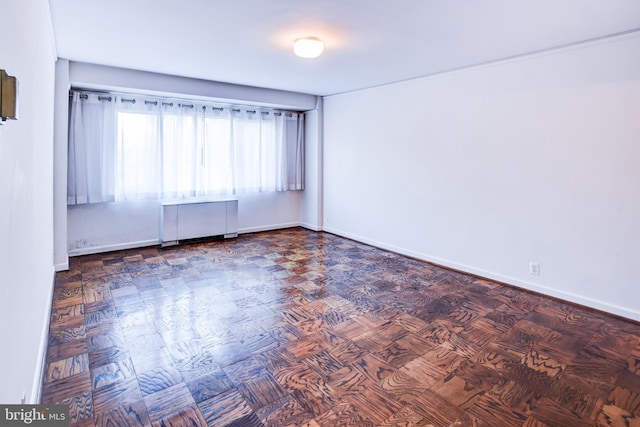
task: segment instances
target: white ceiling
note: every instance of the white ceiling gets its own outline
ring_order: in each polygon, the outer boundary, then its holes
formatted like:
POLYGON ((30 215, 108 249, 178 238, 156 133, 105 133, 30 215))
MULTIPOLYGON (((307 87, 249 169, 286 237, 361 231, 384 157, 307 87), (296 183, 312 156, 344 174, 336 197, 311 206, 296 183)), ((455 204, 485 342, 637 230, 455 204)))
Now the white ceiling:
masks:
POLYGON ((423 76, 575 43, 614 34, 640 29, 640 0, 246 0, 49 0, 58 55, 71 60, 233 83, 322 95, 335 94, 423 76), (310 35, 325 40, 325 52, 320 58, 312 60, 294 57, 291 45, 296 38, 310 35))

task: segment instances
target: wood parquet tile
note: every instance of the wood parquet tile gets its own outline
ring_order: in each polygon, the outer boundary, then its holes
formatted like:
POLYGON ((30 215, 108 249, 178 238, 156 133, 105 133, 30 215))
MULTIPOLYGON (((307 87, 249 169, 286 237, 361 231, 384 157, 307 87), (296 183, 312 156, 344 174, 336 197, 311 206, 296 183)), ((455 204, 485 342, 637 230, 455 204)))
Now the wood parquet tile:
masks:
POLYGON ((69 271, 56 274, 41 402, 69 404, 72 426, 415 426, 521 426, 525 427, 582 426, 640 426, 640 324, 398 255, 329 234, 296 228, 241 236, 233 240, 199 243, 164 249, 153 247, 72 258, 69 271))

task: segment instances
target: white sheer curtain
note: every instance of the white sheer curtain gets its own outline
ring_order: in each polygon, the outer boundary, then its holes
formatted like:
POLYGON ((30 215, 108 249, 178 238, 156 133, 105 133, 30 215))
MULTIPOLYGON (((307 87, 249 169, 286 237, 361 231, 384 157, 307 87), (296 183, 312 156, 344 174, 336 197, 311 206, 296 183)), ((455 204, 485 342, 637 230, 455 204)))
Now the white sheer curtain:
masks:
POLYGON ((202 161, 200 157, 202 144, 200 129, 203 125, 194 104, 171 102, 163 102, 161 106, 160 114, 161 126, 161 133, 159 137, 161 150, 158 168, 162 180, 158 182, 159 198, 166 197, 189 197, 212 194, 200 179, 200 172, 202 161))
POLYGON ((275 113, 277 118, 275 127, 276 135, 276 163, 275 167, 276 175, 276 188, 278 191, 295 190, 304 190, 304 116, 288 112, 275 113))
POLYGON ((209 193, 223 195, 232 194, 235 186, 234 159, 233 128, 230 108, 218 107, 205 107, 203 137, 204 142, 203 147, 203 166, 201 170, 201 174, 199 178, 202 186, 209 184, 209 193))
POLYGON ((162 159, 161 142, 161 121, 157 109, 153 109, 153 104, 145 103, 143 99, 132 97, 115 97, 116 110, 117 148, 115 154, 115 192, 117 201, 133 199, 159 198, 162 194, 161 184, 162 174, 159 163, 162 159))
POLYGON ((288 113, 283 113, 285 125, 285 135, 279 139, 281 143, 286 144, 285 152, 283 157, 286 157, 286 164, 279 169, 286 171, 286 175, 283 181, 282 190, 304 190, 304 114, 288 113))
POLYGON ((96 203, 136 199, 154 199, 228 195, 257 192, 300 190, 304 188, 303 176, 304 152, 304 115, 299 113, 233 106, 224 106, 129 95, 103 95, 74 91, 71 103, 69 145, 68 204, 96 203))
POLYGON ((115 167, 115 150, 116 146, 115 131, 116 118, 114 105, 112 96, 93 94, 81 94, 74 91, 71 103, 69 127, 68 164, 67 190, 68 198, 68 204, 79 204, 115 201, 114 177, 115 167))

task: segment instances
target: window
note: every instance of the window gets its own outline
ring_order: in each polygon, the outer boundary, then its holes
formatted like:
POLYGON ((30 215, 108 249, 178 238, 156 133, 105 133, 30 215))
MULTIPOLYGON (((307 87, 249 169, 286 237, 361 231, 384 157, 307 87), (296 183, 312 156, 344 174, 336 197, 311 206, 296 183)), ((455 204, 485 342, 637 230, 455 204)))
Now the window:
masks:
POLYGON ((192 103, 181 101, 122 95, 107 96, 91 93, 74 91, 71 103, 69 145, 68 204, 76 204, 141 199, 154 199, 228 195, 257 192, 303 190, 303 114, 265 109, 192 103))

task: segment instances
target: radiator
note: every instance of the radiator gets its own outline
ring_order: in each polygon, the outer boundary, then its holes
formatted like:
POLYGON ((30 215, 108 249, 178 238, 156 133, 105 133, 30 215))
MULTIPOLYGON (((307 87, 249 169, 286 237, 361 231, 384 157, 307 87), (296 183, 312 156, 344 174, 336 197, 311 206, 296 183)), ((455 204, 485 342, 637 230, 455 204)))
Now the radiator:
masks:
POLYGON ((185 240, 219 236, 226 238, 237 237, 238 227, 238 201, 234 199, 226 199, 222 200, 207 200, 173 201, 163 202, 161 208, 160 231, 160 242, 163 247, 177 244, 185 240))

